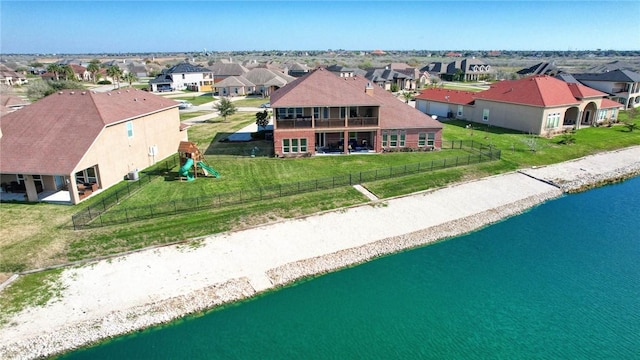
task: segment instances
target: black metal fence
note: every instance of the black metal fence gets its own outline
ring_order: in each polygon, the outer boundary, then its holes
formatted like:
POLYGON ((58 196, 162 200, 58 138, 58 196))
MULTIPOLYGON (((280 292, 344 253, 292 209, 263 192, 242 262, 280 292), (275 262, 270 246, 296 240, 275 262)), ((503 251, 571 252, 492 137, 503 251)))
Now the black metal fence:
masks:
MULTIPOLYGON (((217 208, 317 191, 325 190, 414 174, 490 161, 499 160, 501 155, 500 150, 494 147, 471 141, 454 141, 443 144, 443 148, 454 149, 461 149, 469 151, 468 155, 434 160, 348 174, 325 178, 271 186, 259 188, 251 188, 238 191, 178 200, 168 202, 151 204, 144 206, 105 211, 132 193, 131 188, 121 190, 104 200, 76 214, 72 218, 74 229, 78 229, 126 223, 182 213, 217 208)), ((176 165, 166 164, 167 172, 177 165, 177 158, 176 165)), ((151 180, 152 172, 147 177, 151 180)), ((143 182, 141 177, 139 183, 143 182)))

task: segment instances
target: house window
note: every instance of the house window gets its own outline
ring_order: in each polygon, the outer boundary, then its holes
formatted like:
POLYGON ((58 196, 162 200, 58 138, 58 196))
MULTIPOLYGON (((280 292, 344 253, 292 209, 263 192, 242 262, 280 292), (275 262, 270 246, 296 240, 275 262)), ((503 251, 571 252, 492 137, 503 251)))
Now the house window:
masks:
POLYGON ((433 147, 435 144, 435 133, 432 132, 427 134, 428 135, 427 140, 427 146, 433 147))
POLYGON ((314 119, 319 119, 320 117, 320 108, 318 107, 314 107, 313 109, 313 113, 314 119))
POLYGON ((406 135, 405 131, 400 131, 400 141, 399 145, 400 147, 404 147, 405 145, 406 135))
POLYGON ((387 147, 388 143, 388 132, 384 131, 383 133, 382 131, 382 148, 387 147))
POLYGON ((617 113, 617 109, 612 109, 611 112, 611 117, 612 121, 614 119, 616 119, 617 113))
POLYGON ((418 145, 419 147, 423 147, 426 145, 427 133, 419 133, 418 140, 418 145))
POLYGON ((483 109, 483 116, 482 120, 484 121, 488 121, 489 119, 489 109, 483 109))
POLYGON ((340 118, 342 118, 342 119, 346 117, 346 112, 347 108, 345 107, 340 107, 340 118))
POLYGON ((349 138, 350 142, 352 140, 356 140, 357 142, 357 132, 349 132, 349 138))
POLYGON ((547 119, 545 127, 546 129, 550 129, 558 127, 560 118, 560 113, 552 113, 547 115, 547 119))
POLYGON ((323 116, 324 119, 328 119, 329 117, 329 109, 328 107, 324 107, 323 116))
POLYGON ((307 143, 307 138, 301 138, 299 139, 283 139, 282 142, 283 146, 282 151, 284 153, 306 153, 308 148, 307 143))
POLYGON ((390 135, 390 139, 389 144, 390 147, 397 147, 398 145, 398 137, 397 132, 393 131, 392 131, 390 135))
POLYGON ((458 105, 457 115, 458 117, 462 117, 463 115, 463 107, 462 105, 458 105))
POLYGON ((602 121, 604 120, 606 116, 607 110, 603 109, 602 109, 598 111, 598 121, 602 121))
POLYGON ((133 125, 131 121, 130 121, 126 123, 126 127, 127 133, 128 138, 133 138, 134 133, 133 132, 133 125))

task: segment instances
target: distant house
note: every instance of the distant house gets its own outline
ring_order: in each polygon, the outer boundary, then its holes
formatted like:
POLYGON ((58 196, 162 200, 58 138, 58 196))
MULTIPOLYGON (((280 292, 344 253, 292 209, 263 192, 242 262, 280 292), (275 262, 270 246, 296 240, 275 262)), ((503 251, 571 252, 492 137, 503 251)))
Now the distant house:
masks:
POLYGON ((601 73, 592 73, 572 74, 573 78, 585 85, 609 94, 612 99, 624 105, 625 109, 630 108, 636 108, 640 106, 640 74, 629 70, 623 70, 618 69, 601 73))
POLYGON ((470 116, 473 112, 474 96, 476 93, 472 92, 437 88, 422 90, 415 98, 416 109, 426 114, 434 115, 440 118, 454 118, 463 119, 470 116))
POLYGON ((221 96, 240 96, 247 95, 255 91, 255 84, 249 81, 242 76, 230 76, 214 84, 214 88, 217 93, 221 96))
POLYGON ((187 139, 187 132, 181 131, 177 102, 144 91, 131 89, 104 93, 99 93, 82 90, 64 90, 46 97, 22 109, 3 116, 0 126, 0 181, 2 185, 1 197, 24 193, 24 199, 31 202, 40 201, 53 194, 64 194, 65 202, 76 204, 99 189, 105 189, 121 181, 131 173, 143 169, 176 152, 180 141, 187 139))
POLYGON ((84 66, 72 64, 68 64, 72 69, 77 80, 82 81, 91 81, 91 74, 84 66))
POLYGON ((290 76, 295 77, 299 77, 303 76, 308 73, 311 69, 305 64, 303 64, 296 62, 293 62, 286 64, 287 74, 290 76))
POLYGON ((511 81, 502 81, 495 83, 487 90, 475 93, 469 92, 435 89, 424 90, 416 98, 416 108, 428 114, 451 118, 455 117, 473 122, 487 124, 534 134, 551 134, 560 132, 567 128, 578 128, 609 120, 615 120, 622 105, 607 98, 607 94, 578 83, 567 83, 559 79, 544 75, 539 75, 511 81))
POLYGON ((284 86, 295 79, 295 78, 286 74, 266 68, 256 67, 243 75, 244 78, 256 86, 255 87, 253 92, 266 97, 271 95, 274 91, 284 86))
POLYGON ((616 60, 608 63, 595 65, 591 67, 586 69, 585 73, 601 73, 608 72, 616 70, 626 70, 636 72, 640 72, 640 65, 630 63, 624 61, 616 60))
POLYGON ((425 71, 446 81, 477 81, 492 75, 493 73, 491 66, 476 58, 468 58, 463 60, 458 60, 450 62, 433 62, 420 69, 420 71, 425 71))
POLYGON ((239 63, 235 63, 223 61, 217 61, 208 67, 214 75, 215 82, 219 82, 228 77, 233 76, 241 76, 247 73, 249 70, 240 64, 239 63))
POLYGON ((390 91, 395 88, 395 91, 402 90, 412 90, 416 88, 416 83, 413 75, 408 75, 404 73, 394 70, 383 68, 385 69, 369 69, 365 75, 365 78, 369 80, 376 85, 388 91, 390 91))
POLYGON ((27 78, 23 75, 11 69, 4 64, 0 64, 0 84, 9 86, 20 85, 26 84, 28 82, 27 78))
POLYGON ((213 89, 214 76, 212 70, 195 64, 186 63, 180 63, 162 71, 157 77, 149 81, 152 92, 158 92, 176 90, 185 90, 209 92, 213 89))
POLYGON ((364 77, 368 71, 355 67, 350 67, 338 65, 337 64, 326 67, 326 70, 331 72, 340 77, 349 77, 360 76, 364 77))
POLYGON ((436 149, 441 147, 442 124, 399 100, 391 93, 376 86, 366 79, 359 76, 342 78, 323 68, 318 68, 303 77, 299 78, 274 92, 271 96, 271 106, 274 112, 274 149, 277 156, 302 156, 308 154, 368 152, 377 152, 399 150, 406 148, 419 149, 436 149))
POLYGON ((547 62, 541 62, 526 68, 517 71, 517 74, 522 76, 541 75, 545 75, 556 76, 562 72, 555 64, 555 62, 551 63, 547 62))

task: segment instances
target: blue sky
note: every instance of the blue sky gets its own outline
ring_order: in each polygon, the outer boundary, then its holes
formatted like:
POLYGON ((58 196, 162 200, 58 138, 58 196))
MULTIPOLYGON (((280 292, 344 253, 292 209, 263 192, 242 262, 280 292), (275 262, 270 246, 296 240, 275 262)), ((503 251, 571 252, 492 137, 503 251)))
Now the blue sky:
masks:
POLYGON ((316 50, 337 49, 360 50, 592 50, 598 49, 640 50, 640 0, 561 1, 271 1, 58 1, 0 0, 0 53, 97 53, 181 51, 274 50, 316 50))

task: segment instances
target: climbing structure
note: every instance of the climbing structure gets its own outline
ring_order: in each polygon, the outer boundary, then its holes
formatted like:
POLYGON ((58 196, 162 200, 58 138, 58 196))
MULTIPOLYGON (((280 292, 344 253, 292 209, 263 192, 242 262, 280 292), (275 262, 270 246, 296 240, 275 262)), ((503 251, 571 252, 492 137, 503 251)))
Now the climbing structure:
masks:
POLYGON ((197 178, 199 171, 205 176, 212 176, 216 178, 220 178, 220 174, 214 169, 207 164, 205 158, 198 148, 195 143, 186 141, 181 141, 178 150, 180 161, 180 166, 179 174, 181 178, 186 178, 187 181, 192 181, 197 178), (193 166, 193 172, 190 171, 193 166))

